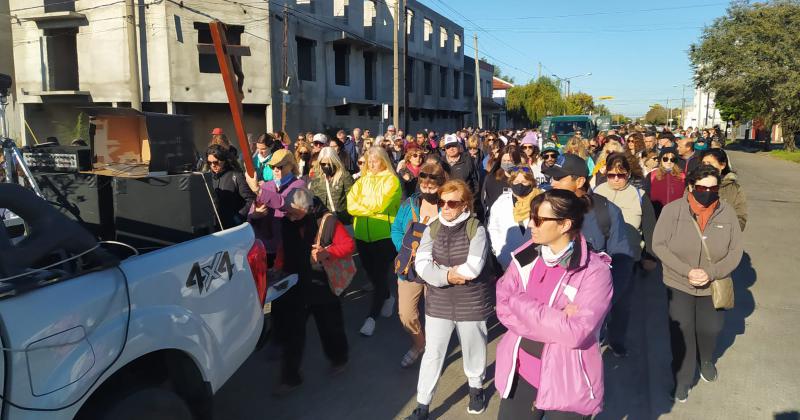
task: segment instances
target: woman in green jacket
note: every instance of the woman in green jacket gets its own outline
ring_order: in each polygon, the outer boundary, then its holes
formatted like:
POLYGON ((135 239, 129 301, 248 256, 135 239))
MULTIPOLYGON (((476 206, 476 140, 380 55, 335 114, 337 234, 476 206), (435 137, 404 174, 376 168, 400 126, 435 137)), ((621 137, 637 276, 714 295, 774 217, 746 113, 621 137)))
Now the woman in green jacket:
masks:
POLYGON ((388 282, 388 275, 396 254, 395 248, 391 240, 391 227, 399 208, 402 193, 400 183, 387 153, 381 146, 374 146, 365 153, 366 164, 361 168, 361 175, 347 194, 347 211, 355 217, 354 228, 357 249, 368 278, 375 288, 369 313, 360 331, 362 335, 370 336, 374 333, 375 319, 380 314, 387 318, 391 317, 395 300, 389 293, 388 282))
POLYGON ((314 176, 310 182, 310 191, 325 205, 327 209, 336 214, 338 219, 343 225, 348 226, 352 224, 353 219, 347 209, 347 195, 354 183, 352 176, 346 169, 337 154, 335 150, 329 147, 326 147, 321 150, 317 161, 313 169, 314 176))

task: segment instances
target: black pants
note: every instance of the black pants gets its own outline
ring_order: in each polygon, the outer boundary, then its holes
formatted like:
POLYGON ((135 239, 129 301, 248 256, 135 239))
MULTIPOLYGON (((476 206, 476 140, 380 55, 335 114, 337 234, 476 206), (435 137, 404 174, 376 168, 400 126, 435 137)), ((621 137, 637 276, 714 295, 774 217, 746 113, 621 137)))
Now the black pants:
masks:
POLYGON ((498 420, 516 420, 529 419, 540 420, 546 416, 547 420, 586 420, 591 419, 591 416, 586 416, 576 413, 557 411, 543 411, 536 409, 533 405, 537 395, 537 389, 528 383, 527 381, 517 374, 514 378, 512 388, 508 398, 501 399, 498 416, 498 420))
POLYGON ((624 348, 633 300, 633 296, 634 282, 636 278, 635 273, 635 262, 630 257, 620 257, 614 259, 612 273, 613 291, 612 302, 612 306, 607 317, 608 335, 608 342, 612 347, 617 349, 624 348))
POLYGON ((388 275, 392 269, 393 261, 396 256, 396 250, 390 238, 373 242, 356 241, 357 249, 359 253, 360 260, 366 272, 368 279, 374 286, 374 291, 368 317, 377 318, 380 313, 383 303, 390 296, 388 285, 388 275))
POLYGON ((712 362, 718 336, 724 324, 724 310, 715 310, 711 296, 697 297, 672 288, 667 287, 669 309, 671 348, 673 357, 672 368, 675 379, 676 386, 683 387, 688 387, 693 384, 697 366, 698 353, 701 362, 712 362))
POLYGON ((348 361, 348 345, 344 327, 343 314, 341 304, 337 299, 326 303, 306 304, 298 287, 294 287, 272 303, 272 311, 276 334, 282 347, 281 370, 281 382, 291 385, 296 385, 302 382, 300 374, 300 369, 306 338, 306 323, 309 315, 313 315, 321 341, 324 352, 332 365, 339 365, 348 361))

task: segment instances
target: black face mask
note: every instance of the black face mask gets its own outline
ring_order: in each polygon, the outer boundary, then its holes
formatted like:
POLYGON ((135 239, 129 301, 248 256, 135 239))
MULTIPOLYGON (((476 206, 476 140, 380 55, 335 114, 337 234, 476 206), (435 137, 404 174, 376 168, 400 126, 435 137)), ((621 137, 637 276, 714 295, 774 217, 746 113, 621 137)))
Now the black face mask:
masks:
POLYGON ((700 192, 695 190, 691 193, 699 203, 705 207, 708 207, 719 199, 719 193, 714 191, 700 192))
POLYGON ((431 193, 421 192, 420 195, 422 199, 430 203, 438 203, 439 195, 438 197, 438 192, 431 193))
POLYGON ((302 160, 309 160, 310 156, 310 153, 301 153, 300 156, 302 160))
POLYGON ((531 193, 533 189, 533 185, 513 184, 511 187, 512 193, 518 197, 525 197, 531 193))
POLYGON ((325 175, 330 177, 334 175, 336 171, 336 168, 332 166, 328 165, 324 166, 320 166, 322 171, 325 175))

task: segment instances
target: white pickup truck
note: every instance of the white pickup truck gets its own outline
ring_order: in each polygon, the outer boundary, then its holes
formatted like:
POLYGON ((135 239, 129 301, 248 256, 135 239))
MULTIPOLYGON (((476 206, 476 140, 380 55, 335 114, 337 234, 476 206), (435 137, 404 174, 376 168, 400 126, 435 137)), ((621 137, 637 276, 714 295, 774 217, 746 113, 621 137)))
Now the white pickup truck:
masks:
POLYGON ((114 256, 111 244, 97 245, 93 237, 31 193, 13 184, 0 184, 0 207, 9 208, 27 222, 28 234, 19 241, 9 237, 0 223, 0 343, 3 349, 0 364, 0 418, 4 420, 39 419, 172 419, 212 418, 211 398, 255 349, 264 325, 263 303, 281 294, 290 284, 276 284, 267 289, 263 247, 247 224, 142 255, 114 256))

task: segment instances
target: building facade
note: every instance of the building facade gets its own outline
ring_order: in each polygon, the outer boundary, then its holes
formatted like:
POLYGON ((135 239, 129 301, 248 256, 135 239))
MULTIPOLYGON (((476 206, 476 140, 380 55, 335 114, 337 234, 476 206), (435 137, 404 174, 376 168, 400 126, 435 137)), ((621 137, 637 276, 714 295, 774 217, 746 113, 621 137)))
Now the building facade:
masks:
POLYGON ((684 120, 682 124, 684 128, 689 127, 710 128, 716 125, 725 125, 721 118, 720 114, 715 105, 714 93, 701 89, 695 89, 692 104, 683 110, 684 120))
MULTIPOLYGON (((0 73, 14 77, 13 53, 12 53, 14 45, 12 40, 11 25, 11 20, 3 18, 9 16, 9 6, 8 2, 0 2, 0 73)), ((8 93, 6 108, 6 125, 9 131, 8 136, 13 139, 20 139, 20 130, 19 119, 16 111, 17 107, 15 90, 13 84, 8 93)))

